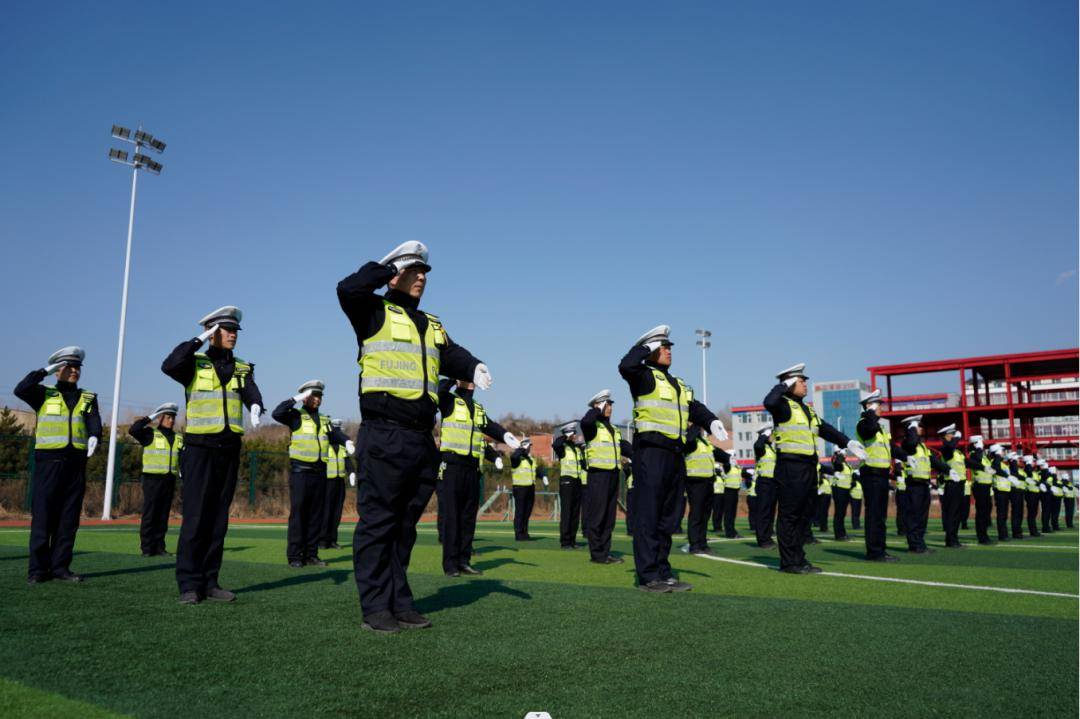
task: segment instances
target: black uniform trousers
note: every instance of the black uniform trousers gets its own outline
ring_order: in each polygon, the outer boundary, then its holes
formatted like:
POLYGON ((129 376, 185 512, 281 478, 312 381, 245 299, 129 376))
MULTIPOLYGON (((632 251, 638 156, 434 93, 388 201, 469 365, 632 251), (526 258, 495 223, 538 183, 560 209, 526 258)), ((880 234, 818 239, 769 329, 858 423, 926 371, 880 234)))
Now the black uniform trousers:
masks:
POLYGON ((1003 541, 1009 539, 1008 518, 1011 501, 1011 491, 1004 492, 995 490, 994 493, 994 501, 996 512, 996 520, 998 539, 1003 541))
POLYGON ((726 487, 723 493, 723 508, 724 536, 728 538, 735 538, 739 536, 736 529, 735 524, 738 506, 739 493, 739 489, 726 487))
POLYGON ((990 522, 993 501, 991 497, 991 485, 975 482, 972 486, 972 494, 974 498, 975 510, 975 526, 977 539, 981 543, 986 543, 990 541, 988 533, 990 522))
POLYGON ((444 540, 444 524, 445 526, 443 499, 442 494, 444 486, 440 480, 435 487, 435 493, 437 502, 436 507, 437 510, 436 515, 437 539, 441 545, 444 540))
POLYGON ((288 518, 286 555, 288 561, 304 561, 317 558, 319 545, 325 535, 327 480, 325 474, 325 464, 313 462, 313 469, 306 469, 302 471, 291 470, 289 480, 290 504, 290 513, 288 518))
POLYGON ((154 555, 166 551, 165 540, 168 527, 168 522, 175 491, 176 477, 172 474, 144 474, 140 477, 143 497, 140 527, 140 540, 142 554, 154 555))
POLYGON ((617 470, 589 469, 586 490, 590 497, 587 503, 588 514, 583 518, 588 529, 587 536, 591 560, 602 561, 610 555, 612 535, 615 526, 619 483, 619 474, 617 470))
POLYGON ((1013 538, 1019 539, 1023 538, 1024 499, 1025 490, 1014 487, 1010 493, 1011 532, 1013 538))
POLYGON ((580 479, 573 477, 561 477, 559 483, 560 505, 560 546, 565 547, 573 547, 578 546, 576 542, 578 529, 581 521, 583 488, 580 479))
POLYGON ((209 447, 187 443, 181 456, 181 475, 183 479, 181 488, 182 518, 176 560, 176 577, 180 593, 195 591, 203 595, 209 587, 217 587, 229 517, 229 512, 236 487, 240 457, 240 444, 229 447, 209 447))
POLYGON ((711 519, 712 531, 717 534, 721 534, 724 530, 723 523, 725 504, 725 496, 723 491, 718 492, 714 490, 711 501, 711 519))
POLYGON ((1051 505, 1050 512, 1051 525, 1054 531, 1060 531, 1059 521, 1062 504, 1062 497, 1051 495, 1050 502, 1051 505))
MULTIPOLYGON (((587 472, 586 479, 582 481, 581 488, 580 503, 581 531, 587 543, 591 531, 588 520, 591 511, 589 506, 590 496, 587 484, 587 472)), ((629 532, 629 504, 627 518, 629 532)), ((630 492, 627 493, 627 502, 629 503, 630 492)))
POLYGON ((324 508, 324 522, 321 540, 321 547, 328 548, 338 543, 338 533, 346 494, 344 477, 327 479, 324 508))
POLYGON ((973 499, 970 494, 965 494, 962 502, 960 517, 961 515, 960 524, 961 529, 968 529, 973 499))
POLYGON ((512 493, 514 500, 514 528, 516 540, 524 540, 529 538, 528 527, 535 501, 535 485, 526 486, 512 486, 512 493))
POLYGON ((79 525, 85 488, 86 451, 72 447, 62 450, 36 451, 35 458, 31 506, 32 517, 29 544, 29 565, 28 576, 46 578, 53 574, 69 573, 75 539, 79 525))
POLYGON ((625 511, 626 532, 628 536, 632 536, 634 531, 635 522, 634 507, 634 498, 635 494, 632 487, 628 487, 626 491, 625 500, 625 511))
POLYGON ((353 537, 354 572, 363 616, 386 610, 399 612, 415 609, 406 573, 412 549, 416 541, 416 526, 435 488, 438 465, 438 453, 430 431, 412 429, 376 420, 367 420, 357 440, 357 475, 363 479, 358 485, 357 506, 359 518, 353 537))
POLYGON ((758 545, 762 545, 773 540, 777 506, 777 486, 774 477, 758 477, 755 484, 756 502, 756 515, 754 521, 754 529, 758 545))
POLYGON ((470 563, 472 547, 475 531, 479 497, 479 468, 460 463, 447 462, 443 468, 439 491, 439 516, 443 523, 442 560, 443 572, 456 571, 470 563))
POLYGON ((843 539, 847 537, 846 526, 845 526, 848 509, 850 502, 850 490, 842 487, 833 487, 833 494, 834 509, 833 522, 833 528, 834 538, 839 539, 843 539))
POLYGON ((1041 492, 1040 499, 1042 515, 1042 532, 1045 533, 1054 531, 1051 522, 1051 513, 1053 510, 1053 505, 1052 503, 1053 497, 1050 491, 1041 492))
POLYGON ((1066 528, 1074 528, 1075 501, 1075 497, 1064 497, 1063 500, 1066 528))
POLYGON ((961 521, 963 504, 967 499, 964 493, 964 481, 944 481, 944 489, 941 498, 943 528, 945 533, 945 543, 947 547, 955 547, 960 545, 958 534, 961 521))
POLYGON ((635 446, 633 457, 634 478, 633 527, 633 548, 636 576, 640 584, 673 578, 669 559, 673 535, 681 518, 680 511, 686 480, 685 460, 681 453, 660 447, 646 444, 635 446))
POLYGON ((829 528, 828 520, 829 514, 829 510, 832 498, 832 494, 818 494, 815 507, 816 515, 816 524, 821 532, 827 532, 829 528))
POLYGON ((751 532, 756 532, 755 527, 755 522, 757 511, 757 497, 748 493, 746 496, 747 518, 748 526, 751 532))
POLYGON ((689 514, 687 520, 687 535, 690 552, 708 549, 707 536, 708 522, 712 504, 714 490, 712 478, 694 477, 688 477, 686 481, 686 494, 689 506, 689 514))
POLYGON ((864 503, 862 499, 850 498, 851 518, 851 522, 852 528, 857 530, 862 528, 862 514, 864 506, 864 503))
POLYGON ((898 535, 903 536, 907 534, 907 518, 909 513, 908 502, 908 496, 906 490, 897 489, 894 494, 896 531, 898 535))
POLYGON ((928 482, 908 479, 906 492, 907 502, 906 535, 910 551, 921 551, 926 549, 925 536, 927 528, 929 511, 931 501, 930 486, 928 482))
POLYGON ((1039 492, 1024 491, 1024 496, 1026 504, 1028 531, 1030 536, 1040 536, 1038 521, 1040 498, 1039 492))
POLYGON ((887 554, 887 516, 890 490, 889 483, 889 470, 884 468, 873 468, 865 465, 860 471, 860 480, 863 491, 865 508, 865 534, 866 557, 870 559, 879 559, 887 554))
POLYGON ((813 517, 817 488, 818 474, 816 457, 797 459, 781 453, 776 460, 774 476, 777 485, 778 505, 777 535, 780 555, 780 568, 799 567, 808 564, 805 556, 804 547, 813 517))

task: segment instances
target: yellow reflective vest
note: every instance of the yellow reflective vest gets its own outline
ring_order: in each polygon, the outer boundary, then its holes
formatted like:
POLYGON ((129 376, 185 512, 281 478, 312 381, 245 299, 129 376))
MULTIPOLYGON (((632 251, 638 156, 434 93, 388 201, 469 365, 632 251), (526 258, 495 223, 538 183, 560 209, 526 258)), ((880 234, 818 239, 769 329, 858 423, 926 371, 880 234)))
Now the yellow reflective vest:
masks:
POLYGON ((484 446, 483 434, 480 428, 487 425, 486 413, 480 403, 474 401, 471 414, 466 401, 460 397, 454 396, 454 408, 450 415, 442 420, 440 450, 464 456, 470 456, 478 460, 483 456, 484 446))
POLYGON ((86 449, 88 437, 85 422, 85 416, 91 409, 95 396, 92 392, 82 391, 73 409, 69 410, 61 392, 54 387, 45 387, 45 399, 37 413, 37 424, 35 430, 35 448, 43 450, 62 449, 70 445, 78 449, 86 449))
POLYGON ((183 444, 183 434, 174 431, 172 442, 159 428, 152 428, 153 438, 150 443, 142 448, 142 473, 150 475, 179 475, 179 457, 183 444))
POLYGON ((685 456, 685 460, 687 477, 700 478, 713 478, 716 474, 712 445, 700 435, 695 442, 695 446, 692 452, 685 456))
POLYGON ((685 441, 689 416, 689 406, 693 398, 692 391, 680 378, 675 378, 676 385, 671 383, 664 372, 654 368, 650 368, 654 378, 654 388, 650 393, 634 398, 633 416, 636 432, 658 432, 666 437, 680 441, 685 441))
POLYGON ((383 298, 384 316, 382 326, 371 336, 363 340, 359 361, 362 393, 383 392, 403 400, 415 400, 427 395, 434 403, 438 404, 437 385, 440 367, 440 351, 449 341, 438 317, 425 313, 428 320, 423 339, 415 323, 403 308, 383 298))
POLYGON ((313 464, 321 461, 328 466, 330 457, 330 446, 329 435, 331 430, 330 417, 316 413, 315 417, 305 408, 299 409, 300 425, 292 432, 289 450, 290 459, 305 463, 313 464))
POLYGON ((513 486, 534 486, 536 474, 535 464, 533 458, 528 455, 523 455, 517 467, 512 468, 512 482, 513 486))
POLYGON ((614 470, 619 466, 621 457, 621 435, 617 426, 611 425, 609 431, 609 425, 603 422, 596 422, 596 435, 587 444, 585 453, 588 469, 614 470))
POLYGON ((239 434, 244 434, 242 414, 241 391, 251 370, 251 365, 238 357, 234 357, 234 371, 228 383, 223 386, 211 359, 205 353, 195 353, 196 371, 185 390, 186 404, 186 434, 214 434, 227 430, 239 434))
POLYGON ((785 421, 775 425, 772 437, 773 443, 778 453, 782 453, 806 456, 816 456, 817 452, 816 442, 820 427, 820 421, 812 407, 798 402, 786 396, 784 398, 789 407, 789 418, 785 421))

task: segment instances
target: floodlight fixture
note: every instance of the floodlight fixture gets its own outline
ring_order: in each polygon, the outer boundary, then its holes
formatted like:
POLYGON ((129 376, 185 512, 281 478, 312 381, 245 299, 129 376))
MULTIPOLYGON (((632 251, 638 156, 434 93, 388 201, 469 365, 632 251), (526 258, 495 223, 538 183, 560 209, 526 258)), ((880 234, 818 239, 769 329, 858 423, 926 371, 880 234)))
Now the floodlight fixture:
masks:
POLYGON ((159 174, 163 168, 161 164, 156 162, 148 156, 140 153, 136 153, 133 158, 137 168, 141 167, 146 169, 154 174, 159 174))
POLYGON ((111 132, 112 136, 119 139, 127 141, 131 141, 132 132, 130 129, 117 125, 113 125, 111 132))
POLYGON ((123 164, 131 164, 128 160, 128 153, 129 152, 117 149, 109 149, 109 160, 123 164))

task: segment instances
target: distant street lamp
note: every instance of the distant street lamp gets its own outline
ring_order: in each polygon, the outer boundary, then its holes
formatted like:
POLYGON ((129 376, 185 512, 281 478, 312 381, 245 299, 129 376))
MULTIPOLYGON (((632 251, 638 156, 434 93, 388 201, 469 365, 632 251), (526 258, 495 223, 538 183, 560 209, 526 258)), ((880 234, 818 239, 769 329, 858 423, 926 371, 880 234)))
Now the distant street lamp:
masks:
POLYGON ((704 329, 696 329, 695 331, 698 336, 696 343, 702 350, 702 391, 704 404, 708 406, 707 378, 706 365, 706 355, 707 351, 711 346, 711 342, 709 339, 711 336, 711 332, 704 329))

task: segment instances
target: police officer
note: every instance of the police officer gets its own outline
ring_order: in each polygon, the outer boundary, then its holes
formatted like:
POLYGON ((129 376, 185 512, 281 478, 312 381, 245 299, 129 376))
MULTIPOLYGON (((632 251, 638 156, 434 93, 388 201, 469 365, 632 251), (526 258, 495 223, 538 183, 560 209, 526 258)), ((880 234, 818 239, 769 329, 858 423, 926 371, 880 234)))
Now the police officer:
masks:
POLYGON ((1019 468, 1021 478, 1024 484, 1023 494, 1026 506, 1028 534, 1033 537, 1041 536, 1038 524, 1039 500, 1040 491, 1038 474, 1035 468, 1035 459, 1033 455, 1023 455, 1023 466, 1019 468))
POLYGON ((859 469, 860 486, 865 500, 865 535, 866 559, 870 561, 892 562, 897 559, 887 552, 886 531, 889 496, 889 483, 895 448, 892 442, 890 428, 887 422, 883 424, 878 414, 881 404, 881 390, 875 390, 859 402, 863 409, 856 427, 856 434, 865 447, 866 456, 859 469))
POLYGON ((1025 504, 1025 484, 1022 478, 1021 457, 1017 452, 1013 451, 1007 454, 1006 461, 1011 485, 1010 496, 1010 507, 1011 533, 1012 539, 1020 540, 1024 539, 1023 528, 1023 520, 1025 504))
POLYGON ((1064 511, 1066 526, 1068 528, 1074 528, 1074 517, 1076 506, 1075 500, 1076 496, 1075 487, 1071 478, 1069 479, 1057 477, 1062 486, 1063 496, 1062 500, 1064 507, 1064 511))
POLYGON ((507 430, 488 416, 483 406, 473 398, 474 385, 468 381, 443 379, 439 385, 439 408, 441 417, 439 515, 443 523, 442 559, 443 571, 447 576, 478 575, 483 573, 470 565, 471 547, 475 531, 476 517, 479 505, 480 477, 480 463, 488 446, 483 436, 502 442, 514 438, 507 430))
POLYGON ((53 579, 82 583, 83 577, 70 570, 74 544, 81 513, 86 484, 85 470, 87 458, 94 454, 101 438, 101 422, 96 395, 77 386, 86 352, 77 346, 67 346, 53 353, 43 368, 32 371, 19 382, 14 391, 15 396, 27 403, 37 414, 32 486, 28 584, 33 585, 53 579), (44 386, 41 381, 54 372, 57 378, 54 386, 44 386))
POLYGON ((834 484, 832 493, 834 505, 833 528, 834 539, 838 541, 849 541, 846 529, 846 519, 854 483, 853 476, 853 471, 846 461, 846 450, 842 448, 837 448, 831 460, 834 484))
MULTIPOLYGON (((894 456, 894 466, 895 488, 894 494, 896 535, 906 537, 908 531, 907 522, 910 511, 909 495, 907 493, 907 479, 909 475, 908 467, 903 460, 907 458, 905 454, 902 460, 899 456, 894 456)), ((894 447, 894 455, 898 455, 898 453, 894 447)))
POLYGON ((658 593, 690 590, 692 585, 674 579, 669 561, 673 532, 680 519, 680 501, 684 490, 686 471, 683 449, 691 422, 700 427, 708 427, 711 434, 720 441, 727 439, 727 433, 720 422, 703 404, 696 400, 690 387, 669 372, 672 359, 670 329, 667 325, 660 325, 643 334, 620 361, 619 373, 628 384, 634 400, 633 414, 635 427, 633 447, 635 526, 633 536, 633 547, 638 587, 644 591, 658 593))
POLYGON ((1054 532, 1060 531, 1060 518, 1062 502, 1064 497, 1063 486, 1063 482, 1057 477, 1057 467, 1048 467, 1047 471, 1049 476, 1049 485, 1051 493, 1050 513, 1051 527, 1054 532))
POLYGON ((828 523, 829 509, 832 498, 835 469, 831 459, 826 463, 821 465, 819 469, 819 480, 815 508, 815 522, 820 532, 827 532, 829 527, 828 523))
POLYGON ((714 498, 714 513, 713 517, 714 531, 720 531, 719 520, 722 519, 724 537, 730 539, 741 539, 742 535, 737 532, 735 522, 738 506, 739 491, 745 479, 750 479, 749 474, 745 473, 735 458, 725 452, 717 457, 722 465, 723 474, 717 478, 720 499, 719 508, 714 498))
POLYGON ((996 442, 989 447, 991 473, 993 477, 993 495, 998 536, 998 542, 1009 541, 1009 533, 1008 516, 1011 503, 1012 482, 1007 467, 1007 463, 1004 447, 996 442))
POLYGON ((947 476, 950 470, 949 466, 937 455, 931 452, 923 438, 922 414, 901 420, 906 429, 901 446, 907 457, 907 474, 906 489, 908 496, 907 538, 910 552, 917 554, 928 554, 934 551, 926 546, 925 539, 931 499, 931 484, 932 470, 947 476))
POLYGON ((514 520, 515 541, 532 541, 533 539, 529 534, 528 525, 535 502, 536 481, 538 477, 538 470, 536 461, 531 455, 531 439, 525 437, 520 443, 520 447, 511 454, 512 495, 514 500, 514 520))
POLYGON ((755 514, 754 527, 758 548, 770 549, 776 546, 773 538, 776 512, 777 492, 774 476, 775 471, 776 453, 771 439, 772 425, 763 425, 756 430, 758 435, 753 448, 755 459, 755 484, 754 488, 756 509, 755 514))
POLYGON ((356 487, 356 479, 354 461, 348 447, 355 447, 351 441, 337 441, 344 435, 342 419, 334 418, 330 420, 332 429, 329 456, 327 464, 327 487, 324 508, 324 525, 319 546, 324 549, 340 549, 341 547, 337 540, 346 492, 345 485, 347 479, 350 486, 356 487))
POLYGON ((980 545, 989 545, 993 544, 988 532, 991 516, 992 501, 991 490, 994 480, 991 457, 984 447, 984 438, 980 435, 972 435, 966 464, 973 476, 972 494, 974 498, 975 512, 975 527, 977 540, 980 545))
POLYGON ((174 496, 183 445, 183 435, 175 430, 175 420, 179 409, 177 404, 169 402, 158 406, 151 415, 136 419, 127 432, 142 446, 142 472, 141 483, 143 498, 140 533, 142 555, 146 557, 159 556, 171 556, 165 547, 169 516, 174 496), (151 424, 155 419, 159 420, 156 427, 151 424))
POLYGON ((696 426, 690 426, 685 448, 686 480, 686 494, 690 511, 687 520, 687 535, 690 553, 700 555, 713 554, 708 546, 706 533, 708 518, 714 495, 714 483, 717 479, 717 466, 728 460, 728 455, 708 442, 704 430, 696 426))
POLYGON ((176 576, 182 604, 196 604, 204 599, 229 602, 236 600, 235 594, 219 586, 219 576, 231 505, 237 481, 242 437, 244 432, 242 406, 248 407, 253 428, 260 425, 264 402, 254 379, 254 365, 233 355, 243 314, 236 306, 223 306, 199 320, 205 331, 193 339, 180 343, 161 364, 162 372, 185 387, 186 407, 185 448, 181 458, 180 471, 183 479, 181 493, 183 515, 177 552, 176 576), (209 338, 210 345, 204 354, 198 350, 209 338))
POLYGON ((959 540, 958 536, 962 515, 963 503, 965 499, 964 491, 967 477, 966 458, 958 446, 961 435, 957 430, 955 424, 950 424, 938 431, 941 441, 941 458, 949 467, 946 481, 939 483, 943 527, 945 535, 945 547, 950 548, 960 548, 964 546, 959 540))
POLYGON ((571 422, 562 426, 559 431, 559 436, 555 437, 552 444, 553 450, 559 462, 560 525, 560 547, 565 550, 577 549, 576 538, 581 516, 582 478, 586 473, 583 447, 579 447, 575 440, 577 423, 571 422))
POLYGON ((1051 512, 1053 511, 1051 486, 1054 478, 1049 471, 1049 465, 1045 459, 1038 458, 1036 464, 1038 471, 1040 483, 1040 499, 1042 518, 1042 533, 1046 534, 1054 531, 1051 520, 1051 512))
POLYGON ((589 408, 580 420, 582 434, 586 444, 585 455, 587 470, 587 482, 583 491, 589 495, 584 507, 584 518, 591 562, 598 564, 619 564, 625 562, 622 558, 611 554, 611 542, 616 518, 620 473, 623 455, 632 450, 630 444, 623 439, 618 428, 610 422, 613 402, 610 390, 605 389, 593 396, 588 403, 589 408))
POLYGON ((318 555, 319 546, 325 536, 326 524, 327 467, 333 461, 336 473, 336 450, 332 450, 333 444, 345 444, 347 452, 355 447, 340 430, 332 426, 330 417, 319 412, 325 388, 324 382, 312 379, 300 385, 296 395, 281 402, 272 412, 273 419, 291 430, 289 450, 290 464, 289 486, 290 506, 287 535, 286 559, 290 567, 301 568, 307 565, 323 567, 327 565, 318 555))
POLYGON ((806 560, 803 546, 812 516, 812 509, 819 473, 816 441, 819 436, 825 440, 847 448, 861 458, 865 458, 866 454, 862 446, 819 418, 812 408, 803 402, 807 392, 807 377, 804 364, 800 363, 782 371, 777 376, 778 382, 763 399, 763 405, 773 418, 773 439, 777 453, 775 476, 778 492, 779 519, 777 531, 781 562, 780 571, 795 574, 817 573, 821 571, 806 560))
POLYGON ((850 495, 851 519, 851 525, 853 529, 857 530, 862 528, 862 514, 864 507, 864 496, 861 477, 859 470, 853 470, 852 483, 850 495))
POLYGON ((634 486, 632 461, 627 458, 624 462, 623 469, 626 490, 625 491, 625 516, 626 532, 628 536, 632 536, 634 523, 633 504, 634 497, 633 484, 634 486))
POLYGON ((337 285, 338 300, 356 333, 360 371, 360 407, 363 423, 357 448, 357 468, 360 479, 357 503, 359 519, 354 537, 354 567, 365 628, 390 634, 404 628, 428 628, 431 622, 416 611, 406 572, 416 537, 416 525, 436 486, 439 461, 432 431, 438 406, 438 376, 468 380, 485 391, 493 382, 488 368, 448 336, 439 319, 417 309, 430 271, 427 248, 420 242, 405 242, 377 262, 369 262, 337 285), (390 288, 383 297, 374 293, 383 286, 390 288))

